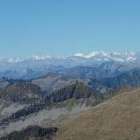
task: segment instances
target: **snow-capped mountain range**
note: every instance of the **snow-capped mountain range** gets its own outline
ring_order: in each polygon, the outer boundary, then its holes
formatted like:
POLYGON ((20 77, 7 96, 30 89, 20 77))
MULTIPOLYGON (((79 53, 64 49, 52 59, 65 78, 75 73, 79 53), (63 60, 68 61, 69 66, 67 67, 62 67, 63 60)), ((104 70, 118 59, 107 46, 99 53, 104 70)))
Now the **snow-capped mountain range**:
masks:
POLYGON ((81 53, 77 53, 71 56, 67 57, 52 57, 47 55, 45 56, 35 56, 28 58, 25 59, 21 58, 0 59, 0 77, 17 78, 23 78, 28 79, 36 77, 41 76, 49 72, 57 72, 62 73, 67 69, 80 66, 89 67, 99 67, 106 70, 113 71, 111 70, 116 71, 118 68, 122 70, 123 65, 123 69, 127 70, 128 69, 138 67, 140 66, 139 63, 140 57, 139 53, 129 52, 122 53, 114 52, 108 53, 101 51, 99 52, 92 52, 87 54, 81 53), (102 68, 100 67, 103 66, 102 68))
POLYGON ((132 52, 127 53, 129 52, 122 53, 114 52, 110 53, 100 52, 94 52, 86 54, 80 53, 76 53, 74 56, 83 58, 88 59, 92 59, 101 61, 105 61, 103 60, 107 61, 111 60, 116 61, 125 62, 130 61, 134 61, 138 58, 136 58, 136 53, 132 52))
POLYGON ((97 52, 96 50, 96 52, 86 53, 75 53, 74 55, 67 57, 53 57, 48 55, 38 56, 40 55, 35 55, 31 57, 27 58, 24 59, 19 57, 13 58, 2 58, 0 59, 0 63, 4 62, 11 63, 18 63, 26 61, 46 61, 51 59, 64 60, 76 58, 79 59, 77 58, 86 59, 88 60, 89 59, 101 61, 108 61, 112 60, 113 61, 126 62, 133 61, 137 60, 137 54, 139 53, 130 52, 126 52, 122 53, 118 52, 114 52, 108 53, 101 51, 97 52))

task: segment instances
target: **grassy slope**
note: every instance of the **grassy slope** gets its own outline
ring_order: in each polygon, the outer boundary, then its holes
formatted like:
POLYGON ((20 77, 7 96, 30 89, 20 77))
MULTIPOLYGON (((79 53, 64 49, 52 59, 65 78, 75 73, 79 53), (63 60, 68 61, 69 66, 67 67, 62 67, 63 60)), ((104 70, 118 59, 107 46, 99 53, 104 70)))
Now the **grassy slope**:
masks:
POLYGON ((79 117, 75 119, 71 120, 66 120, 60 128, 59 131, 58 136, 58 140, 140 140, 140 89, 139 89, 129 92, 125 92, 122 94, 116 96, 102 104, 99 105, 93 108, 86 112, 81 113, 79 117))

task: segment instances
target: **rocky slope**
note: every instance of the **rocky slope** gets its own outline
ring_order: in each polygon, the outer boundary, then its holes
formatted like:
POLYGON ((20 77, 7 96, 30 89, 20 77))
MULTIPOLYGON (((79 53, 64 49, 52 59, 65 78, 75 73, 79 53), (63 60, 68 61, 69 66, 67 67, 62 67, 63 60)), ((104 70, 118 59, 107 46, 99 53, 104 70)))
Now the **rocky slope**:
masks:
MULTIPOLYGON (((79 66, 68 69, 65 69, 65 71, 56 73, 51 72, 44 76, 39 77, 31 80, 16 80, 12 79, 2 78, 0 82, 0 136, 11 133, 14 131, 20 130, 21 131, 29 126, 34 125, 38 125, 48 127, 53 124, 55 128, 56 126, 65 120, 70 116, 79 116, 79 113, 99 104, 111 98, 118 93, 120 89, 132 88, 136 88, 140 87, 140 68, 127 69, 127 71, 122 70, 124 65, 120 67, 120 63, 116 68, 116 62, 115 65, 111 62, 100 65, 100 69, 96 67, 86 66, 79 66)), ((112 111, 107 114, 113 113, 112 111)), ((58 70, 62 70, 61 68, 58 70)), ((118 105, 120 108, 122 107, 118 105)))
POLYGON ((84 112, 80 113, 79 117, 71 119, 65 120, 63 124, 61 126, 58 135, 58 140, 110 140, 139 140, 140 138, 140 119, 139 121, 140 115, 140 89, 136 89, 131 91, 122 93, 103 103, 84 112))
POLYGON ((54 139, 56 135, 56 133, 58 129, 56 128, 42 128, 38 126, 32 126, 28 127, 25 129, 21 131, 17 131, 13 132, 7 136, 3 137, 0 138, 0 140, 54 140, 54 139))
POLYGON ((6 87, 1 90, 0 91, 0 97, 1 99, 15 102, 27 103, 31 103, 36 101, 40 99, 42 95, 42 91, 41 90, 39 86, 38 88, 38 86, 26 81, 14 81, 13 83, 9 83, 6 87))

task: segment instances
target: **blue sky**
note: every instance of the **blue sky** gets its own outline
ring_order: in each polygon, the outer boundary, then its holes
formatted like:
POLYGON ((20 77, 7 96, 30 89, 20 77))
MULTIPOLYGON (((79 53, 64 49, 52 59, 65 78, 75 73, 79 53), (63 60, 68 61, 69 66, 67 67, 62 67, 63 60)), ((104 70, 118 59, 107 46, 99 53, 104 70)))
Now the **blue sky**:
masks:
POLYGON ((140 0, 1 0, 0 3, 0 56, 3 57, 19 56, 23 57, 35 55, 36 54, 43 55, 47 54, 52 55, 70 55, 76 52, 86 52, 102 50, 105 51, 123 51, 127 50, 134 51, 140 51, 140 0))

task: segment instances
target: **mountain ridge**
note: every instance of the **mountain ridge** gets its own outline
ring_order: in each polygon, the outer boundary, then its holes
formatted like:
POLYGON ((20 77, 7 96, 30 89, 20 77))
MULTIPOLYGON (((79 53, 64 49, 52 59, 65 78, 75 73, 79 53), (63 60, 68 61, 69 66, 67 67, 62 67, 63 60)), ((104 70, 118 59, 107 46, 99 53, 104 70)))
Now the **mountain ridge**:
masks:
POLYGON ((140 123, 139 116, 140 118, 140 113, 139 109, 140 105, 139 98, 140 100, 140 89, 136 89, 134 90, 128 91, 120 94, 105 102, 98 105, 87 111, 83 112, 78 115, 78 117, 72 119, 66 120, 64 122, 60 127, 58 135, 58 140, 70 140, 68 139, 77 140, 91 140, 92 137, 92 140, 119 140, 133 140, 138 140, 140 137, 140 123))

